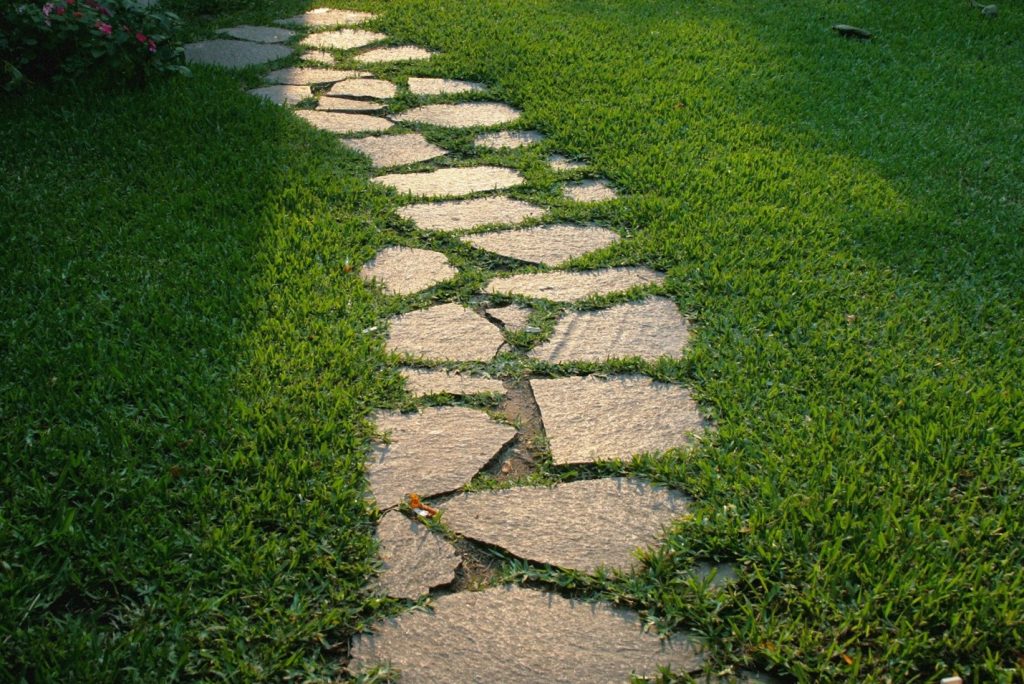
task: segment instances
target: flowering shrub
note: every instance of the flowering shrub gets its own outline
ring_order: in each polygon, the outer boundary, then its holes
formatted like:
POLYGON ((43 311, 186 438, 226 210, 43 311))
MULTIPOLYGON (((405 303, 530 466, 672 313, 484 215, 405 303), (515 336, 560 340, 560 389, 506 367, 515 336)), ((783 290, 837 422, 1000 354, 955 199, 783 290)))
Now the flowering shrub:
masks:
POLYGON ((17 3, 0 8, 0 82, 8 91, 26 82, 67 79, 93 75, 140 83, 154 72, 185 72, 182 47, 169 38, 179 22, 177 15, 154 8, 145 8, 131 0, 55 0, 44 2, 17 3))

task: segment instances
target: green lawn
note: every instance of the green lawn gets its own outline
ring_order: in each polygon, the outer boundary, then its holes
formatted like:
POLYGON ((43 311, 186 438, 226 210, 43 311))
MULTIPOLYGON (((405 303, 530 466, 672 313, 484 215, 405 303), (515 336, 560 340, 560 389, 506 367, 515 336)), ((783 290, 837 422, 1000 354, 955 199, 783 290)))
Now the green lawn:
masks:
MULTIPOLYGON (((738 0, 369 0, 329 5, 376 10, 388 35, 443 51, 425 73, 485 81, 548 137, 548 148, 586 158, 625 192, 621 202, 595 208, 567 208, 537 150, 483 155, 522 168, 530 183, 519 195, 556 207, 556 217, 600 221, 628 238, 581 264, 646 264, 669 272, 667 291, 695 321, 696 339, 686 360, 647 370, 690 385, 717 429, 701 448, 607 469, 644 474, 693 495, 695 511, 639 576, 595 579, 507 562, 504 575, 629 604, 668 628, 707 634, 716 670, 742 666, 808 681, 932 681, 957 671, 970 681, 1021 680, 1024 651, 1024 89, 1024 6, 1008 1, 991 21, 963 2, 742 2, 738 0), (725 593, 711 593, 689 572, 696 562, 735 562, 741 581, 725 593), (844 41, 827 29, 839 21, 875 31, 871 42, 844 41)), ((509 266, 444 237, 420 237, 392 213, 400 199, 368 183, 369 164, 277 107, 261 106, 241 90, 258 82, 260 69, 237 74, 197 68, 194 75, 126 93, 36 92, 0 102, 0 681, 327 680, 339 674, 350 633, 402 607, 364 588, 374 564, 373 508, 364 502, 362 467, 374 408, 404 404, 395 365, 383 352, 383 319, 435 299, 468 301, 492 271, 509 266), (358 266, 385 244, 432 246, 446 250, 464 273, 453 283, 408 300, 383 297, 357 279, 358 266)), ((190 35, 205 35, 216 26, 267 21, 311 6, 298 0, 268 0, 257 10, 191 18, 190 35)), ((465 158, 471 134, 427 132, 465 158)), ((384 73, 400 79, 415 69, 390 66, 384 73)), ((544 467, 541 480, 573 476, 544 467)))

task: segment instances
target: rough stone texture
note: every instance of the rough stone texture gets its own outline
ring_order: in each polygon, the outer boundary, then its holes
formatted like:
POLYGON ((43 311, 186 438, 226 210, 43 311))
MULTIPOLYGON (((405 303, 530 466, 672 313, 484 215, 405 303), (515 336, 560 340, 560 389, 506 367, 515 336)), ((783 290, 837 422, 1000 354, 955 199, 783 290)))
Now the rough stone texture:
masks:
POLYGON ((463 128, 504 124, 514 121, 519 118, 520 112, 506 104, 493 102, 465 102, 452 104, 435 104, 414 108, 392 117, 397 121, 425 124, 453 128, 463 128))
POLYGON ((346 134, 366 132, 377 132, 389 129, 393 126, 392 122, 384 118, 359 114, 354 114, 308 110, 296 110, 295 114, 306 121, 311 125, 319 129, 338 134, 346 134))
POLYGON ((454 580, 456 570, 461 563, 461 559, 453 546, 420 523, 410 519, 395 511, 389 511, 379 522, 376 535, 379 542, 379 553, 384 565, 378 580, 385 595, 397 598, 416 599, 434 587, 448 584, 454 580))
POLYGON ((203 64, 231 68, 240 68, 267 63, 290 55, 293 51, 286 46, 250 42, 238 40, 215 39, 188 44, 184 46, 186 62, 192 64, 203 64))
POLYGON ((515 428, 494 421, 482 411, 461 407, 424 408, 421 412, 405 415, 392 412, 381 412, 375 417, 379 432, 387 435, 387 442, 375 445, 367 470, 369 485, 378 507, 382 509, 400 504, 410 492, 425 498, 450 492, 463 486, 501 450, 516 434, 515 428))
POLYGON ((559 172, 571 171, 581 169, 587 166, 585 162, 574 160, 562 155, 554 154, 547 158, 548 165, 553 170, 559 172))
POLYGON ((458 304, 448 303, 404 314, 391 319, 387 347, 387 351, 409 357, 430 360, 471 361, 490 361, 503 343, 503 337, 499 329, 477 313, 458 304))
POLYGON ((531 313, 531 308, 513 304, 507 306, 488 309, 486 311, 487 315, 500 321, 507 329, 515 331, 523 329, 527 326, 529 317, 531 313))
POLYGON ((364 112, 379 112, 385 109, 385 105, 379 102, 347 98, 326 96, 322 96, 318 99, 317 110, 321 111, 364 112))
POLYGON ((458 94, 470 92, 481 92, 485 90, 485 86, 479 83, 451 79, 435 78, 425 78, 409 77, 408 86, 411 93, 416 95, 425 96, 448 94, 458 94))
POLYGON ((617 376, 606 379, 590 376, 552 379, 532 379, 530 383, 542 417, 554 464, 559 465, 589 463, 605 460, 628 460, 634 455, 649 452, 659 452, 688 445, 703 429, 704 424, 697 407, 686 389, 640 376, 617 376))
POLYGON ((294 32, 287 29, 275 27, 268 27, 243 25, 221 29, 217 32, 237 39, 262 43, 280 43, 285 42, 294 36, 294 32))
POLYGON ((500 380, 473 376, 452 371, 403 368, 400 372, 406 383, 406 388, 413 397, 420 397, 441 394, 449 394, 457 396, 463 396, 475 394, 500 394, 505 392, 504 386, 500 380))
POLYGON ((376 18, 372 13, 326 8, 315 8, 303 14, 284 19, 275 20, 275 24, 305 27, 325 27, 354 25, 366 22, 376 18))
POLYGON ((681 494, 637 480, 624 478, 605 478, 559 484, 553 487, 519 487, 502 490, 474 492, 458 495, 442 506, 444 524, 457 534, 502 548, 523 559, 591 573, 602 567, 612 570, 628 571, 638 565, 634 554, 636 550, 655 546, 673 521, 687 512, 687 500, 681 494))
POLYGON ((248 91, 250 94, 267 99, 279 105, 290 104, 296 104, 307 98, 312 97, 312 92, 309 86, 291 85, 274 85, 253 89, 248 91))
POLYGON ((491 294, 519 295, 558 302, 574 302, 591 296, 609 294, 628 290, 635 287, 664 283, 664 275, 649 269, 640 267, 621 267, 579 272, 561 271, 557 272, 521 274, 497 278, 489 282, 484 291, 491 294))
POLYGON ((309 68, 286 68, 273 71, 264 76, 264 80, 271 83, 302 85, 325 85, 349 79, 355 79, 370 76, 369 72, 362 71, 309 68))
POLYGON ((587 203, 600 202, 615 199, 618 195, 616 191, 608 185, 606 181, 600 180, 586 180, 565 185, 563 189, 563 196, 576 202, 587 203))
POLYGON ((477 234, 461 237, 460 239, 480 249, 523 261, 551 266, 557 266, 576 257, 607 246, 619 240, 619 236, 612 231, 603 228, 562 224, 556 224, 524 229, 477 234))
POLYGON ((388 63, 417 60, 423 60, 431 58, 435 53, 417 46, 406 45, 406 46, 375 48, 359 54, 354 57, 357 62, 364 63, 388 63))
POLYGON ((537 218, 546 213, 545 209, 522 201, 502 196, 412 205, 400 208, 397 214, 414 222, 419 229, 427 231, 452 232, 467 230, 490 224, 517 224, 529 218, 537 218))
POLYGON ((466 195, 476 192, 502 189, 522 184, 526 180, 516 171, 508 168, 489 166, 478 166, 474 167, 448 168, 433 171, 404 174, 393 174, 376 177, 371 180, 401 192, 423 197, 440 197, 466 195))
POLYGON ((374 167, 381 168, 404 165, 436 158, 445 154, 445 150, 428 142, 423 136, 417 133, 384 136, 375 136, 343 141, 346 146, 369 157, 374 167))
POLYGON ((623 304, 599 311, 571 312, 559 321, 550 340, 529 352, 529 357, 552 363, 583 361, 599 362, 611 359, 637 357, 646 360, 655 360, 661 357, 680 358, 689 340, 688 326, 673 301, 660 297, 653 297, 641 302, 623 304))
POLYGON ((318 50, 310 50, 301 54, 300 58, 305 61, 328 65, 332 65, 336 63, 336 61, 333 55, 327 52, 318 50))
POLYGON ((378 281, 386 293, 396 295, 406 295, 415 293, 456 276, 459 272, 450 265, 447 258, 443 253, 427 250, 403 247, 388 247, 379 252, 374 259, 362 267, 361 276, 366 281, 378 281))
POLYGON ((483 147, 493 149, 510 149, 524 147, 539 142, 544 139, 544 135, 536 131, 497 131, 499 132, 485 133, 481 134, 475 138, 474 144, 479 147, 483 147))
POLYGON ((369 78, 342 81, 334 84, 325 94, 330 96, 379 99, 393 98, 397 91, 397 86, 389 81, 369 78))
POLYGON ((645 630, 637 614, 607 605, 569 600, 552 593, 512 586, 442 596, 432 603, 433 612, 413 611, 375 625, 372 633, 353 637, 349 670, 354 674, 388 662, 400 673, 401 684, 437 684, 441 682, 523 684, 551 683, 568 684, 621 683, 630 681, 632 675, 656 677, 661 666, 680 673, 700 669, 705 657, 699 640, 683 635, 664 640, 645 630))
POLYGON ((300 45, 311 48, 348 50, 365 46, 378 41, 384 40, 388 37, 384 34, 358 29, 340 29, 342 30, 313 33, 305 37, 300 41, 300 45))

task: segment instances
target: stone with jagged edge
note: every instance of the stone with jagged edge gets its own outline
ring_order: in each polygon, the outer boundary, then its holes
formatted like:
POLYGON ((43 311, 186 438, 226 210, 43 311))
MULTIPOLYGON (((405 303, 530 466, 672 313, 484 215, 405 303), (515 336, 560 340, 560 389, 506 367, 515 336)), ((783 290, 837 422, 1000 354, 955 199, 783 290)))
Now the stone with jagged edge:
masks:
POLYGON ((387 39, 385 34, 358 29, 339 29, 341 30, 313 33, 303 38, 299 44, 305 47, 320 49, 328 49, 347 50, 361 47, 387 39))
POLYGON ((458 396, 465 396, 477 394, 501 394, 505 392, 503 384, 500 380, 490 378, 474 376, 467 373, 432 369, 425 369, 403 368, 400 372, 406 384, 407 391, 415 398, 434 395, 447 394, 458 396))
POLYGON ((363 266, 360 275, 365 281, 378 281, 386 293, 394 295, 410 295, 457 276, 458 271, 450 265, 447 258, 443 253, 427 250, 396 246, 382 249, 372 261, 363 266))
POLYGON ((362 114, 355 114, 314 110, 294 110, 295 114, 314 127, 331 133, 344 134, 379 132, 389 129, 393 126, 392 122, 382 117, 371 116, 362 114))
POLYGON ((433 588, 451 583, 455 577, 455 572, 462 561, 454 546, 419 522, 410 519, 393 510, 386 513, 378 524, 376 536, 379 543, 379 552, 383 565, 378 579, 381 590, 387 595, 395 598, 416 599, 429 592, 433 588))
POLYGON ((491 361, 505 340, 496 326, 474 311, 455 303, 446 303, 402 314, 391 319, 386 347, 389 352, 411 358, 432 361, 491 361))
POLYGON ((372 165, 376 168, 386 168, 430 160, 447 154, 445 150, 431 143, 417 133, 394 135, 370 136, 361 138, 343 140, 344 145, 370 158, 372 165))

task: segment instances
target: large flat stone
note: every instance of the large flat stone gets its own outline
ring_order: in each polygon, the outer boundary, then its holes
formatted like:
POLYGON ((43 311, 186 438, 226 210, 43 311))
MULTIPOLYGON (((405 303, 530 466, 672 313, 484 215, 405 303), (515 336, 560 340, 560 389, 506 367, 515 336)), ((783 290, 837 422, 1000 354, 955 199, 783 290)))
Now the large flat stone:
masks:
POLYGON ((386 293, 396 295, 406 295, 413 294, 456 276, 459 272, 450 265, 447 258, 443 253, 427 250, 403 247, 388 247, 379 252, 374 259, 362 268, 361 277, 368 281, 378 281, 386 293))
POLYGON ((513 555, 527 560, 590 573, 601 567, 611 570, 629 571, 638 565, 634 554, 639 549, 656 546, 674 520, 687 513, 687 499, 678 493, 637 480, 624 478, 606 478, 559 484, 553 487, 518 487, 510 489, 466 493, 454 497, 442 506, 444 524, 456 533, 475 540, 503 548, 513 555))
POLYGON ((387 351, 407 357, 439 361, 490 361, 504 342, 500 329, 472 310, 455 303, 447 303, 403 314, 391 320, 387 345, 387 351))
POLYGON ((326 96, 322 96, 318 99, 317 108, 318 111, 361 112, 380 112, 385 109, 385 105, 381 102, 359 99, 326 96))
POLYGON ((519 118, 520 112, 506 104, 494 102, 462 102, 464 103, 426 105, 408 110, 393 117, 397 121, 425 124, 453 128, 462 128, 499 125, 514 121, 519 118))
POLYGON ((630 460, 633 455, 658 452, 689 445, 703 430, 704 424, 697 407, 686 389, 640 376, 616 376, 606 379, 589 376, 551 379, 534 379, 529 382, 540 410, 553 461, 557 465, 588 463, 605 460, 630 460))
POLYGON ((305 37, 300 41, 300 45, 311 48, 347 50, 362 47, 388 38, 385 34, 357 29, 339 29, 341 30, 313 33, 305 37))
POLYGON ((292 67, 273 71, 264 76, 264 80, 271 83, 299 85, 325 85, 349 79, 355 79, 370 76, 369 72, 353 70, 340 70, 332 69, 292 67))
POLYGON ((282 43, 287 41, 293 37, 295 33, 287 29, 276 27, 271 27, 243 25, 228 28, 220 29, 218 33, 224 34, 236 39, 262 43, 282 43))
POLYGON ((334 84, 325 94, 330 96, 358 98, 383 99, 393 98, 397 91, 397 86, 389 81, 369 78, 342 81, 334 84))
POLYGON ((621 267, 587 271, 559 271, 555 272, 522 274, 497 278, 486 284, 485 291, 491 294, 517 295, 559 302, 574 302, 588 297, 626 291, 632 288, 664 283, 664 275, 646 268, 638 267, 621 267))
POLYGON ((442 596, 432 603, 433 612, 413 611, 375 625, 372 633, 353 637, 349 670, 354 674, 388 663, 399 672, 402 684, 470 683, 535 684, 539 682, 571 684, 628 683, 632 675, 656 677, 663 666, 677 673, 699 670, 705 658, 700 641, 682 634, 664 641, 645 629, 637 613, 606 605, 570 600, 545 591, 508 586, 442 596))
POLYGON ((662 357, 680 358, 689 341, 688 325, 672 300, 660 297, 653 297, 641 302, 622 304, 598 311, 570 312, 559 321, 550 340, 529 351, 529 357, 551 363, 584 362, 600 362, 612 359, 637 357, 651 361, 662 357))
POLYGON ((464 396, 476 394, 503 394, 505 390, 501 380, 474 376, 454 371, 403 368, 400 372, 406 384, 407 391, 414 397, 419 397, 443 394, 449 394, 457 396, 464 396))
POLYGON ((617 192, 609 186, 607 182, 602 180, 585 180, 574 183, 566 184, 563 188, 563 196, 574 201, 584 203, 590 203, 606 201, 614 199, 618 197, 617 192))
POLYGON ((480 249, 526 262, 557 266, 570 260, 614 243, 620 239, 615 232, 603 228, 562 224, 556 224, 516 230, 500 231, 464 236, 460 239, 480 249))
POLYGON ((369 157, 373 166, 377 168, 383 168, 408 164, 424 161, 441 156, 447 153, 444 149, 430 143, 420 134, 416 133, 385 136, 375 136, 343 141, 346 146, 369 157))
POLYGON ((498 131, 478 135, 474 140, 475 146, 493 149, 514 149, 534 144, 543 140, 544 135, 536 131, 498 131))
POLYGON ((522 201, 503 196, 410 205, 398 209, 398 215, 414 222, 419 229, 427 231, 450 232, 469 230, 489 224, 516 224, 530 218, 537 218, 547 213, 544 208, 522 201))
POLYGON ((355 61, 368 64, 379 63, 389 63, 430 59, 435 53, 421 47, 409 45, 404 46, 374 48, 354 56, 355 61))
POLYGON ((435 587, 448 584, 454 580, 456 570, 461 563, 461 559, 453 546, 420 523, 408 518, 396 511, 388 511, 378 523, 377 536, 383 567, 379 577, 381 588, 386 595, 397 598, 416 599, 435 587))
POLYGON ((378 507, 382 509, 400 504, 410 492, 425 498, 454 491, 469 482, 516 434, 515 428, 494 421, 484 412, 463 407, 426 408, 417 413, 405 415, 392 412, 382 412, 376 416, 377 429, 387 436, 387 443, 376 444, 367 467, 369 486, 378 507))
POLYGON ((447 168, 426 172, 403 174, 393 174, 376 177, 371 180, 401 192, 423 197, 441 197, 467 195, 477 192, 502 189, 519 185, 526 181, 516 170, 501 167, 489 166, 477 166, 475 167, 447 168))
POLYGON ((394 124, 385 118, 359 114, 342 113, 313 110, 296 110, 295 114, 316 128, 336 134, 347 134, 369 132, 379 132, 391 128, 394 124))
POLYGON ((374 19, 375 15, 365 12, 335 9, 331 8, 316 8, 299 15, 283 19, 275 20, 276 24, 304 27, 326 27, 356 25, 374 19))
POLYGON ((267 63, 290 55, 293 51, 286 46, 225 39, 215 39, 188 44, 184 46, 186 63, 211 65, 229 68, 240 68, 267 63))
POLYGON ((409 77, 408 86, 411 93, 416 95, 425 96, 448 94, 458 94, 470 92, 482 92, 486 87, 479 83, 470 82, 459 80, 439 78, 425 78, 409 77))
POLYGON ((305 99, 312 97, 312 92, 309 86, 297 85, 274 85, 253 89, 248 91, 250 94, 267 99, 279 105, 290 104, 296 104, 305 99))
POLYGON ((532 312, 530 308, 515 304, 506 306, 493 308, 485 310, 487 315, 497 320, 508 330, 516 331, 524 329, 528 324, 529 318, 532 312))

